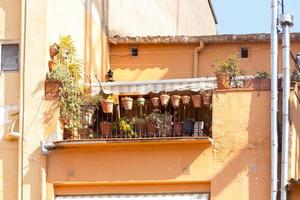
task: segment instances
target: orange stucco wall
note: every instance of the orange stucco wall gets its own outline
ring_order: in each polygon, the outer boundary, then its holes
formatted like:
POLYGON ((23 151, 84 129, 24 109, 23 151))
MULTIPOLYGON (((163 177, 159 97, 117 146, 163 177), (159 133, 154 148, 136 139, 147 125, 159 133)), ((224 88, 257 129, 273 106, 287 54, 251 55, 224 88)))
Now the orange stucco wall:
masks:
POLYGON ((240 91, 232 90, 227 92, 217 91, 213 97, 213 145, 207 142, 197 143, 192 142, 158 143, 141 143, 137 145, 130 144, 117 144, 87 145, 80 147, 75 145, 70 147, 53 151, 47 156, 47 181, 54 185, 54 193, 59 195, 76 194, 123 193, 183 192, 192 191, 197 192, 210 191, 212 200, 247 199, 269 199, 270 165, 270 142, 269 113, 270 91, 240 91), (260 126, 256 126, 259 119, 266 119, 260 122, 260 126))
MULTIPOLYGON (((194 50, 198 45, 196 44, 148 44, 130 45, 122 44, 118 45, 110 44, 110 61, 111 67, 114 72, 114 79, 117 81, 153 80, 165 79, 188 78, 192 78, 194 70, 193 56, 194 50), (133 47, 138 47, 139 51, 139 56, 135 57, 130 56, 130 49, 133 47)), ((206 44, 203 50, 199 53, 198 60, 198 77, 203 76, 213 76, 215 70, 212 66, 217 58, 222 60, 233 54, 239 54, 239 47, 249 47, 249 58, 240 59, 241 68, 245 71, 245 74, 254 74, 258 71, 270 71, 270 55, 269 51, 270 47, 269 43, 263 42, 259 43, 255 42, 245 42, 243 43, 224 43, 206 44)), ((300 44, 297 42, 293 42, 291 46, 293 52, 295 53, 300 50, 300 44)), ((281 52, 279 52, 279 63, 281 63, 281 52)))
MULTIPOLYGON (((19 109, 20 79, 19 81, 20 76, 19 72, 0 72, 0 200, 17 199, 18 195, 18 142, 14 141, 6 141, 4 138, 4 134, 10 131, 13 120, 18 118, 16 117, 11 117, 11 113, 16 113, 19 109)), ((0 0, 0 44, 11 43, 18 43, 20 39, 21 19, 21 5, 19 0, 0 0)), ((16 131, 18 128, 16 124, 16 131)))

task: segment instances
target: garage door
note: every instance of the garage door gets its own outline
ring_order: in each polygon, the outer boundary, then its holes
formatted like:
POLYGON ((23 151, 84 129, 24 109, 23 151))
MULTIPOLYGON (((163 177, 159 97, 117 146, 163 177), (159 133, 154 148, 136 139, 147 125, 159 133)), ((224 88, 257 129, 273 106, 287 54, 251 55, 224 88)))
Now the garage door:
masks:
POLYGON ((111 195, 91 196, 59 196, 54 200, 137 200, 141 199, 146 200, 209 200, 209 194, 207 193, 202 193, 200 194, 146 194, 140 195, 142 194, 136 195, 138 194, 132 195, 111 195))

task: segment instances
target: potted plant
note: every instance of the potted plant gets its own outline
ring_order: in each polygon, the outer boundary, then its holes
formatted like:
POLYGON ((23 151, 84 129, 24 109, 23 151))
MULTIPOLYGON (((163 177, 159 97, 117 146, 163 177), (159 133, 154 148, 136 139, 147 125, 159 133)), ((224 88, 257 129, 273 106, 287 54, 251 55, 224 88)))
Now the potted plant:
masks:
POLYGON ((178 108, 180 103, 181 96, 179 95, 172 95, 171 98, 172 105, 174 108, 178 108))
POLYGON ((222 61, 216 60, 215 62, 216 70, 215 74, 216 74, 217 81, 217 85, 219 89, 226 89, 230 88, 231 84, 231 80, 233 80, 236 88, 237 86, 236 76, 239 76, 243 74, 242 70, 240 68, 238 58, 236 55, 231 55, 233 56, 229 56, 226 60, 222 61))
POLYGON ((183 126, 182 127, 182 122, 174 122, 174 135, 176 136, 180 136, 182 134, 182 130, 183 126))
POLYGON ((160 97, 161 102, 162 106, 167 106, 168 103, 170 99, 170 96, 166 94, 161 94, 160 97))
POLYGON ((182 101, 184 105, 188 105, 190 101, 190 96, 186 95, 183 95, 182 97, 182 101))
POLYGON ((113 111, 114 97, 111 95, 109 95, 108 98, 101 101, 101 105, 104 113, 112 113, 113 111))
POLYGON ((112 123, 107 121, 101 121, 100 123, 100 127, 101 133, 103 136, 107 136, 111 134, 112 132, 112 123))
POLYGON ((146 122, 145 115, 143 115, 139 117, 134 117, 132 120, 135 127, 136 134, 137 132, 141 138, 142 137, 146 135, 146 122))
POLYGON ((134 131, 134 125, 133 121, 127 118, 121 118, 119 122, 119 126, 121 133, 122 134, 123 134, 127 137, 132 138, 136 137, 136 133, 134 131))
POLYGON ((129 97, 126 97, 122 98, 122 103, 126 111, 127 110, 131 110, 132 108, 133 103, 133 99, 129 97))
POLYGON ((208 90, 206 91, 201 92, 202 98, 203 96, 203 105, 205 106, 209 106, 212 102, 212 92, 208 90))
POLYGON ((49 53, 52 60, 59 52, 60 46, 58 44, 54 43, 53 44, 49 46, 49 53))
POLYGON ((160 102, 159 104, 159 98, 157 97, 153 97, 152 96, 151 101, 154 107, 159 107, 160 102))
POLYGON ((157 123, 160 119, 160 111, 158 109, 154 109, 156 110, 153 110, 153 112, 146 116, 146 121, 147 135, 151 137, 156 136, 157 132, 157 123))
POLYGON ((271 85, 271 81, 270 76, 267 72, 263 71, 262 71, 255 73, 254 79, 247 79, 243 80, 243 84, 245 88, 250 88, 254 89, 259 90, 261 89, 266 90, 270 89, 271 85))
POLYGON ((197 95, 192 95, 192 98, 193 104, 195 108, 200 108, 201 106, 202 101, 201 96, 200 94, 195 94, 197 95))
POLYGON ((145 98, 141 97, 137 98, 137 105, 140 106, 144 106, 145 102, 145 98))

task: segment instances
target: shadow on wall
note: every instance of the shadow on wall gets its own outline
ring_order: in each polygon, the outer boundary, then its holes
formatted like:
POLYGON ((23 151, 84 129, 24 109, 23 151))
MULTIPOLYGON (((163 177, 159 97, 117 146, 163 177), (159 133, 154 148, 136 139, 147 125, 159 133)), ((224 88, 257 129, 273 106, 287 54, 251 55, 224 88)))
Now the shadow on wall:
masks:
POLYGON ((214 107, 215 112, 218 108, 223 110, 219 113, 213 113, 214 118, 213 129, 213 135, 215 143, 214 148, 214 169, 215 173, 212 179, 212 197, 215 199, 247 199, 251 200, 260 199, 269 199, 270 183, 270 129, 269 124, 270 120, 269 111, 270 93, 265 91, 255 91, 253 92, 247 92, 238 98, 224 98, 224 94, 217 94, 216 95, 214 106, 219 103, 219 108, 214 107))

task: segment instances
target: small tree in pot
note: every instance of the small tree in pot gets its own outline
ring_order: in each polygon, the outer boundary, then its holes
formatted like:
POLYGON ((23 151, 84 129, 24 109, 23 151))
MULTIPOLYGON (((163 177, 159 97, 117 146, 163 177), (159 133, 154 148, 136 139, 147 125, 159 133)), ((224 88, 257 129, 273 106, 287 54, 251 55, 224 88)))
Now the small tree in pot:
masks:
POLYGON ((239 62, 237 55, 230 55, 226 60, 222 61, 216 60, 215 62, 216 72, 215 72, 217 80, 217 84, 219 89, 229 89, 231 85, 231 80, 233 80, 236 88, 238 85, 236 80, 236 76, 239 76, 243 74, 243 71, 240 69, 239 62))

